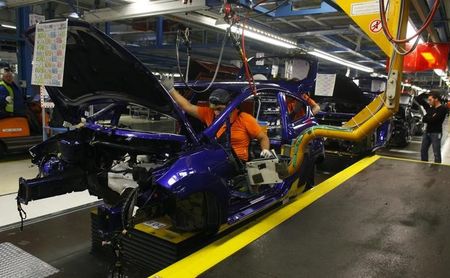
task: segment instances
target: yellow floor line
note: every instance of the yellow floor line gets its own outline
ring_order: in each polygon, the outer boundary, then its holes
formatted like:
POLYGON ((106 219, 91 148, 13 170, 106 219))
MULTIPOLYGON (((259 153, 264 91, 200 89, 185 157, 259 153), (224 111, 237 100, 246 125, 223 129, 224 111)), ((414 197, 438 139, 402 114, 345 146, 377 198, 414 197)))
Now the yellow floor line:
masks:
POLYGON ((157 273, 150 276, 152 278, 167 278, 196 277, 263 235, 296 214, 303 209, 352 177, 379 159, 381 156, 373 155, 375 156, 364 158, 318 185, 311 190, 301 195, 293 202, 279 209, 258 221, 250 227, 244 227, 222 238, 164 269, 157 273))
POLYGON ((450 164, 442 163, 428 162, 415 159, 411 159, 398 157, 394 157, 388 156, 380 155, 380 158, 393 160, 397 160, 409 162, 419 163, 430 164, 444 166, 450 166, 450 164))

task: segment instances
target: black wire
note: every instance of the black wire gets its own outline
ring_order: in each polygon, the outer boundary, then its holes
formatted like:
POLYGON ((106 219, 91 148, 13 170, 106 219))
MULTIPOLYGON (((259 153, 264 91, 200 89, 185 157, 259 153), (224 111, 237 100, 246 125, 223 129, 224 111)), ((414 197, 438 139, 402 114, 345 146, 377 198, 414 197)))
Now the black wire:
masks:
MULTIPOLYGON (((176 46, 176 50, 177 68, 180 75, 180 77, 185 86, 190 90, 196 93, 203 93, 209 90, 215 81, 221 64, 224 50, 228 37, 231 32, 231 25, 227 30, 222 42, 222 45, 214 75, 209 85, 205 89, 201 90, 195 90, 194 88, 190 87, 183 75, 180 64, 179 46, 180 42, 179 35, 179 31, 177 35, 176 46)), ((188 51, 188 55, 190 58, 190 55, 188 51)))
POLYGON ((20 202, 19 197, 16 198, 17 203, 17 207, 21 221, 20 222, 21 226, 20 224, 20 231, 23 231, 24 221, 27 217, 27 215, 25 211, 23 209, 20 202))

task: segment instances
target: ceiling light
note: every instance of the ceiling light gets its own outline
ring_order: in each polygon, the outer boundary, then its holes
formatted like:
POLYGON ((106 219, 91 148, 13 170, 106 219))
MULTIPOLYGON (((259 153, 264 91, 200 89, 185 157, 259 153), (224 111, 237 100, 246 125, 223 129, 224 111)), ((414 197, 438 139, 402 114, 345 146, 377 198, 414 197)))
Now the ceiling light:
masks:
POLYGON ((73 18, 78 19, 79 17, 79 15, 75 12, 73 12, 68 15, 69 18, 73 18))
POLYGON ((434 71, 439 77, 440 75, 440 77, 445 75, 445 72, 443 70, 439 69, 434 69, 434 71))
MULTIPOLYGON (((245 37, 266 43, 273 45, 282 47, 290 49, 293 49, 298 47, 294 41, 290 41, 274 35, 275 34, 266 33, 265 32, 263 36, 263 31, 256 29, 252 27, 246 27, 244 33, 245 37)), ((238 34, 242 34, 242 30, 241 26, 237 27, 238 26, 231 26, 231 32, 238 34)), ((226 31, 229 26, 228 24, 219 24, 214 26, 226 31)))
MULTIPOLYGON (((246 37, 266 43, 268 43, 277 46, 284 47, 290 49, 297 48, 297 45, 293 42, 290 41, 286 42, 280 40, 281 38, 278 39, 273 35, 270 36, 272 37, 268 37, 258 33, 252 31, 246 30, 245 29, 244 35, 245 33, 245 38, 246 37)), ((240 27, 232 26, 231 31, 234 33, 238 33, 238 34, 242 33, 242 29, 240 27)))
MULTIPOLYGON (((416 34, 417 32, 417 30, 410 20, 408 20, 407 29, 407 35, 405 35, 409 38, 416 34)), ((419 43, 424 43, 423 39, 419 36, 418 37, 419 43)))
POLYGON ((16 26, 7 24, 0 24, 1 27, 12 29, 16 29, 16 26))
POLYGON ((374 69, 369 67, 364 66, 338 57, 327 53, 317 49, 308 52, 308 54, 327 60, 333 62, 358 70, 370 73, 374 72, 374 69))

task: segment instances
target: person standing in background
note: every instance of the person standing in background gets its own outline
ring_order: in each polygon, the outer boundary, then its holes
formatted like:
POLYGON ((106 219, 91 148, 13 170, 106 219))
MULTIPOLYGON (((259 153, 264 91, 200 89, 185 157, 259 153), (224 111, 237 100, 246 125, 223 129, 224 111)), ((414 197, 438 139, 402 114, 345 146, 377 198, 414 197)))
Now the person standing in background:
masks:
POLYGON ((428 105, 424 105, 427 113, 423 118, 423 122, 427 124, 426 131, 423 135, 421 149, 421 161, 428 161, 428 152, 430 147, 432 145, 435 159, 434 162, 437 163, 441 163, 441 148, 442 130, 442 126, 446 116, 447 112, 447 107, 444 105, 442 105, 439 93, 433 92, 428 96, 428 105))
POLYGON ((22 91, 16 84, 14 81, 14 74, 10 68, 2 68, 2 79, 0 82, 0 104, 1 114, 6 116, 21 115, 25 115, 26 110, 25 103, 25 97, 22 91))

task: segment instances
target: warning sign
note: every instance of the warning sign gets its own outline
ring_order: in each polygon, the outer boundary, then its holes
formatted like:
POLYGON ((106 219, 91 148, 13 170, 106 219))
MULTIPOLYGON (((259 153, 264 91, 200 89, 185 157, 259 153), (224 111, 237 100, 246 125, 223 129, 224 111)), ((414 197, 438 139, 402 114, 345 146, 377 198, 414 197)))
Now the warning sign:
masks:
POLYGON ((382 29, 382 24, 381 20, 377 19, 375 20, 373 20, 370 24, 370 31, 373 33, 377 33, 381 31, 382 29))

